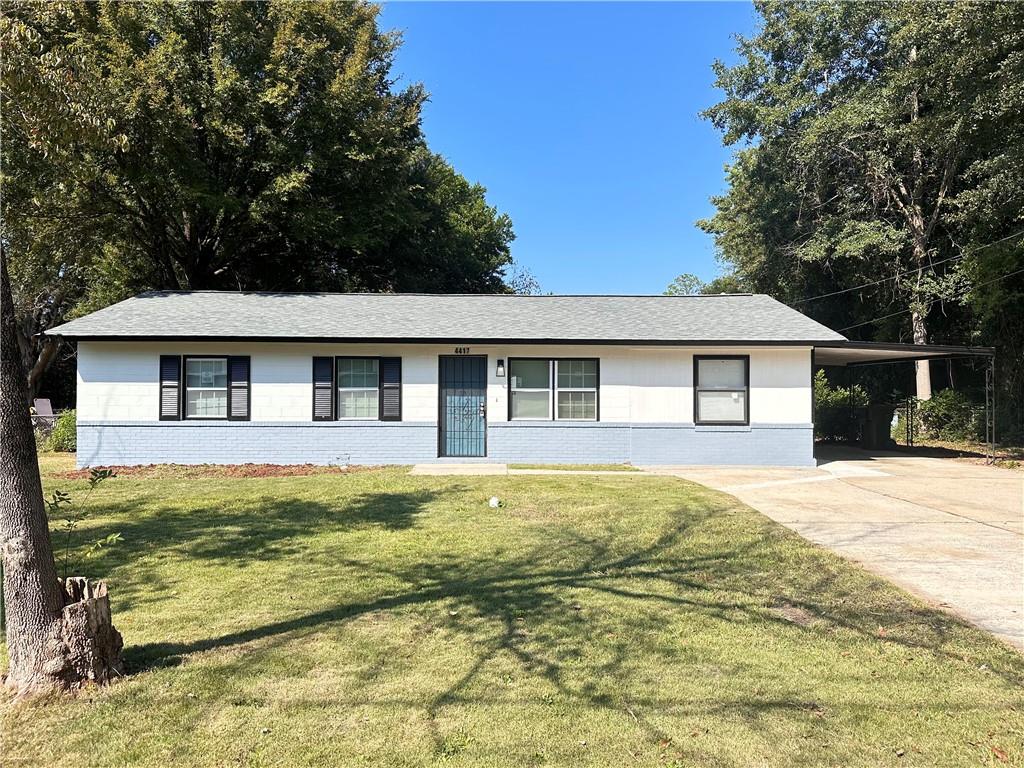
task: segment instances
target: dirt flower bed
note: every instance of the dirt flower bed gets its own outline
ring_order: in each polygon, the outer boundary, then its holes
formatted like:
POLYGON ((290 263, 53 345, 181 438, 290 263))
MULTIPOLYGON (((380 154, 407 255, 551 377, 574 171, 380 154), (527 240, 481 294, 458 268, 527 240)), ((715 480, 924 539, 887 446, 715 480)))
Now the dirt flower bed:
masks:
MULTIPOLYGON (((193 478, 216 477, 250 478, 263 477, 289 477, 328 474, 347 474, 372 469, 364 466, 328 466, 308 464, 294 465, 259 464, 248 463, 237 465, 221 465, 207 464, 199 465, 157 464, 133 466, 112 466, 100 468, 113 470, 118 476, 127 476, 145 478, 193 478)), ((68 480, 87 479, 90 475, 91 469, 79 469, 55 474, 59 478, 68 480)))

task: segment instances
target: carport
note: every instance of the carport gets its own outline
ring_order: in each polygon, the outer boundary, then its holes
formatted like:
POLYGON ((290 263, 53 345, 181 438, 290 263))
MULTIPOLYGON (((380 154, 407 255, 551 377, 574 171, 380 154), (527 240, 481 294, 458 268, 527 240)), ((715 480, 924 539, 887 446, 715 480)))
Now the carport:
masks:
MULTIPOLYGON (((858 369, 869 366, 890 365, 922 361, 964 359, 978 360, 985 365, 985 441, 990 462, 994 460, 996 436, 995 411, 995 348, 946 345, 925 345, 900 343, 848 341, 822 343, 813 348, 813 367, 843 367, 850 373, 847 380, 852 399, 854 378, 858 369)), ((907 442, 913 442, 911 433, 907 442)))

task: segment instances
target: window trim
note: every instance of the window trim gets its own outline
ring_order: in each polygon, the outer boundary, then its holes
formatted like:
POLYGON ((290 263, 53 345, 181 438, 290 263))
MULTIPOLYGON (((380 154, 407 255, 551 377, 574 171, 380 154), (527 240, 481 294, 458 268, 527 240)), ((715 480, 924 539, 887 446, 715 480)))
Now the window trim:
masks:
POLYGON ((693 399, 693 420, 695 425, 704 426, 750 426, 750 355, 693 355, 693 377, 692 381, 693 399), (704 391, 711 392, 744 392, 744 420, 715 421, 699 419, 699 394, 704 391), (703 360, 742 360, 744 364, 744 389, 728 388, 704 387, 699 386, 699 363, 703 360))
MULTIPOLYGON (((229 421, 231 410, 231 387, 229 355, 205 354, 194 354, 192 355, 182 355, 182 360, 180 374, 181 379, 180 396, 181 421, 229 421), (226 407, 225 416, 189 416, 187 412, 187 397, 189 388, 187 384, 188 364, 192 360, 224 360, 226 381, 226 407)), ((194 388, 190 389, 215 390, 220 390, 220 387, 202 388, 194 388)))
POLYGON ((382 421, 383 398, 381 396, 380 363, 382 356, 378 355, 342 355, 344 356, 334 356, 332 387, 334 400, 333 409, 334 421, 357 422, 365 422, 382 421), (339 371, 339 365, 342 360, 375 360, 377 364, 377 387, 347 387, 343 388, 338 385, 339 371), (340 416, 341 398, 339 394, 343 391, 370 391, 371 389, 377 393, 377 411, 375 416, 340 416))
MULTIPOLYGON (((506 359, 508 384, 507 389, 507 418, 509 422, 535 422, 554 421, 570 423, 591 423, 600 422, 601 380, 600 357, 581 357, 511 356, 506 359), (557 415, 557 396, 560 389, 557 382, 557 363, 571 361, 582 361, 595 363, 596 384, 594 388, 579 388, 571 387, 560 390, 568 392, 595 392, 595 417, 591 419, 560 419, 557 415), (548 391, 548 415, 544 418, 513 417, 512 388, 512 369, 514 362, 521 361, 541 360, 548 362, 549 384, 546 390, 538 388, 522 388, 522 391, 548 391)), ((514 389, 520 392, 520 387, 514 389)))

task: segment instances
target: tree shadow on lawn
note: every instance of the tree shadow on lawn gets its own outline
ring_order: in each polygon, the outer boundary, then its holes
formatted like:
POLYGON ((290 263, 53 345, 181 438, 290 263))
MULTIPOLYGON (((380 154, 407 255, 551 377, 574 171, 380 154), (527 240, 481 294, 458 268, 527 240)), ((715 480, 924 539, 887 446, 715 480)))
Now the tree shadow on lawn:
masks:
MULTIPOLYGON (((789 566, 793 553, 779 549, 798 537, 751 512, 739 513, 736 538, 718 535, 718 544, 701 548, 692 543, 702 526, 733 514, 719 499, 704 494, 679 505, 661 534, 635 546, 613 526, 595 535, 558 525, 540 542, 512 555, 433 555, 429 561, 404 564, 367 556, 363 559, 332 555, 331 564, 389 585, 404 585, 366 599, 344 601, 323 610, 188 642, 161 642, 127 647, 124 655, 131 672, 176 665, 187 655, 259 642, 263 650, 375 613, 415 609, 432 621, 440 615, 450 629, 470 640, 474 650, 464 671, 429 700, 426 710, 437 753, 447 749, 440 718, 447 706, 480 699, 474 687, 483 671, 497 658, 514 658, 527 674, 544 678, 567 701, 622 713, 623 709, 655 743, 669 739, 645 714, 692 706, 695 712, 727 711, 755 727, 774 711, 814 713, 817 703, 776 689, 727 698, 713 705, 665 700, 655 688, 635 695, 610 694, 600 681, 629 679, 638 653, 665 652, 651 647, 661 622, 678 610, 704 620, 742 627, 763 627, 765 632, 806 634, 808 641, 862 639, 928 652, 960 662, 957 638, 966 625, 951 615, 928 609, 824 552, 801 543, 802 570, 789 566), (572 660, 589 656, 597 643, 603 658, 580 675, 572 660), (808 620, 794 623, 779 606, 798 609, 808 620), (864 593, 877 589, 881 598, 865 608, 864 593), (619 621, 614 638, 594 634, 619 621), (879 638, 878 627, 900 628, 879 638), (609 598, 613 615, 603 616, 609 598)), ((132 568, 138 556, 172 549, 174 556, 237 564, 306 555, 306 540, 331 532, 376 529, 399 532, 411 530, 433 501, 467 489, 449 484, 435 490, 369 493, 326 500, 266 495, 230 499, 227 506, 153 509, 152 503, 97 510, 121 520, 86 529, 89 540, 119 530, 127 543, 106 553, 98 564, 104 573, 132 568)), ((1024 684, 1024 660, 1009 652, 986 659, 994 672, 1013 685, 1024 684)), ((155 587, 149 573, 143 586, 130 579, 118 596, 118 608, 130 607, 155 587)), ((683 644, 670 650, 675 664, 692 673, 705 663, 683 644)))
MULTIPOLYGON (((285 499, 275 496, 244 498, 221 508, 206 507, 166 508, 153 511, 149 505, 120 502, 96 509, 95 514, 119 518, 101 525, 84 527, 82 536, 92 539, 120 531, 126 542, 148 543, 162 548, 183 547, 183 556, 243 563, 252 559, 264 560, 271 556, 285 556, 295 553, 287 544, 303 537, 318 536, 326 532, 375 527, 396 531, 412 528, 427 505, 438 498, 439 492, 423 490, 403 493, 364 493, 330 502, 298 497, 285 499)), ((131 562, 131 552, 120 558, 117 549, 109 550, 109 563, 117 567, 131 562)))
MULTIPOLYGON (((501 652, 513 654, 527 670, 544 676, 568 696, 596 701, 586 689, 569 690, 564 682, 562 664, 529 648, 523 626, 550 625, 570 628, 585 646, 592 616, 585 602, 566 597, 588 592, 630 602, 678 610, 733 624, 753 624, 822 637, 848 630, 853 636, 964 661, 958 653, 945 647, 969 626, 954 616, 917 604, 893 588, 858 572, 851 583, 846 580, 855 568, 817 549, 808 547, 807 558, 817 558, 816 577, 789 579, 782 564, 765 574, 762 532, 741 545, 682 555, 677 550, 692 530, 714 513, 690 511, 679 517, 651 543, 622 552, 622 541, 611 533, 603 539, 566 531, 512 558, 446 556, 407 566, 391 566, 373 559, 335 559, 335 565, 409 587, 361 601, 343 602, 321 611, 186 643, 160 642, 127 648, 129 667, 137 671, 179 663, 181 656, 271 639, 283 640, 315 632, 373 613, 416 607, 437 616, 456 605, 453 625, 472 637, 480 628, 469 619, 502 628, 499 637, 485 644, 474 665, 433 703, 436 710, 453 701, 488 661, 501 652), (860 596, 876 589, 882 600, 865 609, 860 596), (777 607, 797 608, 809 620, 795 622, 777 607), (897 628, 889 635, 879 635, 879 627, 897 628), (552 566, 570 557, 573 566, 552 566)), ((333 519, 340 525, 388 524, 388 510, 402 510, 404 527, 437 493, 360 496, 352 514, 339 516, 328 507, 307 502, 278 502, 270 518, 296 522, 271 525, 275 533, 245 540, 254 551, 240 554, 257 558, 271 540, 297 535, 310 525, 333 519), (296 508, 308 509, 296 518, 296 508)), ((1008 650, 992 663, 992 671, 1014 685, 1024 684, 1024 660, 1008 650)), ((808 709, 814 701, 750 701, 752 718, 766 707, 808 709)), ((632 650, 634 638, 623 638, 614 659, 598 672, 613 676, 632 650)), ((238 540, 229 545, 203 545, 206 556, 239 557, 238 540)), ((768 539, 794 536, 769 524, 768 539)), ((557 652, 573 653, 563 642, 557 652)))
MULTIPOLYGON (((72 549, 71 570, 90 576, 96 574, 115 582, 118 569, 132 569, 140 558, 152 553, 173 553, 185 560, 196 559, 217 561, 242 568, 251 563, 304 555, 305 541, 328 533, 373 528, 402 532, 415 526, 417 518, 439 493, 427 490, 405 493, 363 493, 329 502, 298 497, 285 499, 275 496, 243 497, 224 507, 166 507, 153 511, 151 503, 121 501, 105 506, 95 505, 94 516, 106 518, 102 525, 83 526, 74 536, 78 546, 119 532, 123 538, 122 545, 102 550, 100 556, 84 560, 79 549, 72 549)), ((121 611, 167 599, 171 588, 149 571, 145 583, 134 584, 132 579, 120 582, 116 593, 117 607, 121 611)), ((62 534, 54 533, 59 562, 63 557, 62 534)))

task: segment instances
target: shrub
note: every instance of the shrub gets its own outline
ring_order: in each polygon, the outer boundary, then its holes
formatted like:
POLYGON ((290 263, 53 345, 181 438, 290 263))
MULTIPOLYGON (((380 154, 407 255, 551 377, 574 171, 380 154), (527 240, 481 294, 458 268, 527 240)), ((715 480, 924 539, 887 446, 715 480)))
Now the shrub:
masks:
POLYGON ((978 408, 973 405, 964 393, 951 389, 945 389, 934 393, 931 399, 917 403, 921 431, 927 437, 955 442, 982 438, 984 429, 983 419, 978 408))
MULTIPOLYGON (((818 370, 814 378, 814 395, 815 411, 814 418, 816 439, 833 441, 845 441, 856 438, 856 420, 850 410, 850 388, 830 387, 824 371, 818 370)), ((856 384, 853 388, 853 405, 856 407, 868 405, 868 398, 866 391, 856 384)))
POLYGON ((77 445, 76 422, 76 412, 73 408, 61 412, 56 419, 47 443, 49 450, 64 452, 75 452, 77 445))

